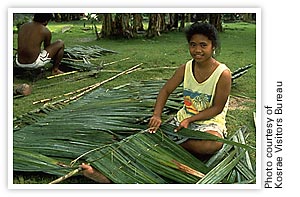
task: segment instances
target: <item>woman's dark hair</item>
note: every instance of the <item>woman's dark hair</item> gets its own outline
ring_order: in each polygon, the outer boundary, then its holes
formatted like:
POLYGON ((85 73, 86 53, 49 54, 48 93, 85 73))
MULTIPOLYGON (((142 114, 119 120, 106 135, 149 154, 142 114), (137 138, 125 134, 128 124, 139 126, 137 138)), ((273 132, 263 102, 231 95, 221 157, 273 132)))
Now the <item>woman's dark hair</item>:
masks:
POLYGON ((218 36, 218 32, 217 30, 212 24, 206 23, 195 22, 186 29, 185 34, 188 42, 190 42, 191 39, 193 35, 197 34, 201 34, 205 36, 210 40, 212 41, 212 44, 215 49, 215 50, 220 49, 220 42, 218 36))
POLYGON ((51 13, 38 13, 34 14, 34 16, 33 21, 38 22, 42 22, 40 23, 45 22, 46 22, 50 21, 53 17, 53 14, 51 13))

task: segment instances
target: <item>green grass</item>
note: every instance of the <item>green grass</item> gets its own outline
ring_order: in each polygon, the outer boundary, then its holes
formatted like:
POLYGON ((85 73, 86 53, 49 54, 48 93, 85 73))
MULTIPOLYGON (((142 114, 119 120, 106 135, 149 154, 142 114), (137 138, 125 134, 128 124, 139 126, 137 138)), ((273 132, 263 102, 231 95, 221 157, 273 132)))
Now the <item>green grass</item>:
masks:
MULTIPOLYGON (((93 59, 91 62, 97 65, 114 61, 128 57, 131 59, 108 66, 103 69, 122 71, 143 62, 142 68, 152 68, 156 70, 144 71, 137 71, 128 75, 124 75, 110 82, 106 83, 103 87, 108 88, 113 87, 133 81, 147 80, 166 79, 173 75, 174 69, 166 69, 160 67, 176 67, 186 62, 191 58, 189 54, 185 37, 182 32, 174 32, 164 33, 159 37, 151 39, 146 39, 142 37, 131 40, 122 39, 116 40, 102 39, 97 41, 94 30, 83 30, 83 21, 70 23, 51 23, 47 26, 53 33, 52 40, 61 39, 65 41, 65 47, 71 47, 77 45, 90 46, 95 45, 119 52, 116 54, 112 54, 104 56, 98 59, 93 59), (73 26, 69 31, 62 33, 61 30, 65 26, 73 26)), ((256 29, 255 24, 243 23, 233 23, 231 24, 224 24, 225 32, 220 34, 222 47, 221 52, 217 58, 220 62, 224 63, 233 71, 240 67, 250 64, 254 65, 247 74, 236 80, 236 84, 232 87, 232 95, 241 95, 243 102, 239 102, 240 106, 235 106, 228 111, 227 125, 229 133, 235 131, 242 126, 246 126, 251 132, 247 142, 255 147, 255 131, 253 119, 253 113, 256 107, 255 101, 256 97, 256 46, 255 35, 256 29)), ((42 104, 33 105, 32 103, 41 99, 50 98, 91 85, 104 80, 116 74, 111 72, 102 72, 96 77, 83 77, 86 73, 81 72, 68 76, 50 79, 43 78, 36 81, 14 78, 13 84, 27 83, 31 85, 33 91, 31 95, 24 97, 13 99, 13 113, 14 117, 18 116, 42 106, 42 104)), ((27 173, 19 173, 14 176, 14 183, 45 183, 54 179, 51 175, 39 174, 28 175, 27 173)), ((17 48, 17 34, 14 34, 14 48, 17 48)), ((72 183, 76 182, 76 177, 69 182, 72 183)), ((45 75, 50 75, 49 70, 45 75)))

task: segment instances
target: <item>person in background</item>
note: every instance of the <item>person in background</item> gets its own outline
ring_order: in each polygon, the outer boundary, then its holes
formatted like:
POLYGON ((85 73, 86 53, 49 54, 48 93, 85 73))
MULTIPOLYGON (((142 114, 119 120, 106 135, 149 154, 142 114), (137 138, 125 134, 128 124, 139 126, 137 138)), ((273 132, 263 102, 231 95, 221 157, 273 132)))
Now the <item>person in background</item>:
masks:
POLYGON ((50 31, 46 26, 53 16, 51 13, 35 13, 34 16, 33 21, 24 24, 20 26, 18 33, 18 47, 16 57, 16 63, 18 67, 33 69, 45 66, 45 64, 49 63, 52 58, 53 62, 52 73, 54 75, 63 73, 59 68, 62 59, 64 54, 64 43, 62 40, 58 40, 52 43, 51 42, 52 35, 50 31), (41 48, 43 44, 43 49, 41 48))

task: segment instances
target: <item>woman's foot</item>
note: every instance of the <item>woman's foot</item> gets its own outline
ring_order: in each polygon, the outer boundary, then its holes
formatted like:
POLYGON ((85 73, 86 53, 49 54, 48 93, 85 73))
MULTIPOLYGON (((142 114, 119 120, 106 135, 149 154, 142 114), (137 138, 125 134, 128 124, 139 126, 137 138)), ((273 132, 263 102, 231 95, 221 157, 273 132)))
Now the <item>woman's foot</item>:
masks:
POLYGON ((54 75, 63 74, 64 72, 58 69, 54 69, 56 70, 52 70, 52 74, 54 75))
POLYGON ((111 183, 111 181, 106 177, 98 171, 93 168, 89 165, 83 163, 83 164, 79 166, 82 168, 82 172, 84 176, 93 180, 100 183, 111 183))

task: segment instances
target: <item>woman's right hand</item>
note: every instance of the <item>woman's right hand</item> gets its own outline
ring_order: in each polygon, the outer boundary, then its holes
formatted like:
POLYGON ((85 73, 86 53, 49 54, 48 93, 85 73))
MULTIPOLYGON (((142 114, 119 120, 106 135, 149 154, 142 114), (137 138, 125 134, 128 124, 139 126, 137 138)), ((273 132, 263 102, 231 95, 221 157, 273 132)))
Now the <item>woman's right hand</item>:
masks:
POLYGON ((149 130, 148 128, 149 133, 155 133, 160 126, 162 122, 161 117, 157 115, 154 115, 150 118, 148 126, 149 130))

